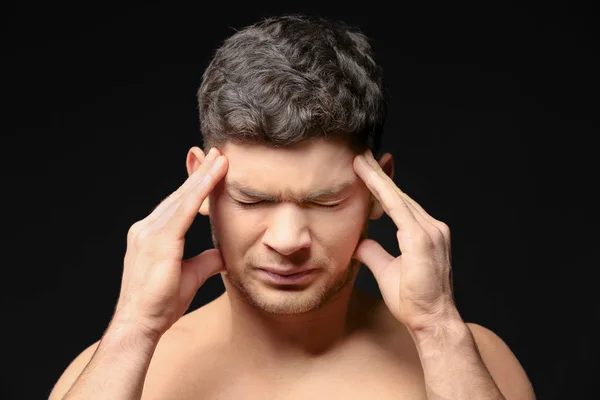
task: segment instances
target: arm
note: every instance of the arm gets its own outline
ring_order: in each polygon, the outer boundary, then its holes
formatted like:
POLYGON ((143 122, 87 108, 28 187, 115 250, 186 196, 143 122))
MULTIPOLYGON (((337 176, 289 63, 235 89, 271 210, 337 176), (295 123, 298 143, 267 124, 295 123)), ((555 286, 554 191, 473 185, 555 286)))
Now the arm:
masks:
POLYGON ((533 389, 522 367, 508 346, 495 334, 482 326, 474 324, 465 324, 459 318, 440 324, 434 329, 427 329, 417 332, 411 332, 419 353, 424 372, 428 400, 457 399, 500 400, 535 400, 533 389))
POLYGON ((133 224, 128 233, 123 275, 120 294, 112 321, 95 349, 88 349, 71 364, 55 386, 50 399, 76 400, 81 399, 139 400, 142 395, 144 383, 153 354, 161 337, 188 309, 195 294, 208 278, 225 269, 219 249, 210 249, 190 259, 183 260, 185 235, 209 193, 226 172, 226 159, 214 148, 180 188, 158 205, 149 216, 133 224))
POLYGON ((49 396, 49 400, 59 400, 63 398, 66 393, 71 387, 89 362, 97 348, 99 343, 99 340, 88 347, 83 351, 71 362, 55 384, 49 396))
POLYGON ((147 373, 150 362, 158 341, 141 334, 132 329, 124 327, 111 326, 100 341, 91 346, 73 361, 58 381, 50 395, 49 400, 64 400, 89 399, 91 393, 100 398, 120 400, 139 399, 142 393, 144 380, 147 373))
POLYGON ((416 345, 423 367, 426 387, 429 400, 451 399, 456 400, 510 400, 535 398, 525 374, 510 350, 495 334, 481 327, 464 323, 457 310, 453 295, 450 230, 447 224, 434 218, 393 182, 393 166, 389 153, 376 160, 369 149, 364 154, 356 157, 353 164, 355 170, 375 197, 370 213, 370 218, 379 218, 384 212, 389 215, 398 229, 396 235, 401 255, 396 257, 390 254, 376 241, 366 238, 360 241, 353 256, 371 269, 380 289, 383 298, 389 310, 409 331, 416 345))

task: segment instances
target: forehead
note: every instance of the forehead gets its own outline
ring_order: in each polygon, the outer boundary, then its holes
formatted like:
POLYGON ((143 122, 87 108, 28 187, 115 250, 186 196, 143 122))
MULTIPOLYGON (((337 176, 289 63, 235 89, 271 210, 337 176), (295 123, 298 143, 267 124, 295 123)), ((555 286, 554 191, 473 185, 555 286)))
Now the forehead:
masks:
POLYGON ((283 148, 272 148, 260 145, 238 145, 229 143, 220 150, 228 159, 229 168, 225 180, 225 185, 228 191, 236 191, 234 184, 274 197, 285 198, 301 199, 321 191, 340 189, 340 183, 349 183, 352 187, 357 182, 358 178, 354 171, 352 166, 354 154, 346 145, 336 142, 321 140, 317 140, 283 148))

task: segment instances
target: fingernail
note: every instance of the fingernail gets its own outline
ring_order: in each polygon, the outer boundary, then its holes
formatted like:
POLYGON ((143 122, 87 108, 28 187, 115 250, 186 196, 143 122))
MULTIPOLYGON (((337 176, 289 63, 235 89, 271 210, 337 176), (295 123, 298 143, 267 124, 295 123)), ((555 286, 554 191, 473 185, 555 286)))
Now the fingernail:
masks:
POLYGON ((206 156, 206 160, 211 160, 216 157, 215 156, 216 152, 214 147, 210 149, 206 156))
POLYGON ((224 162, 225 161, 225 157, 221 156, 218 156, 212 166, 211 169, 215 170, 221 167, 221 166, 224 162))
POLYGON ((372 153, 370 153, 370 150, 368 150, 358 157, 362 161, 368 166, 372 166, 373 165, 372 158, 372 153))
POLYGON ((364 155, 360 154, 362 155, 358 155, 357 158, 358 162, 364 166, 365 167, 370 167, 370 165, 364 155))

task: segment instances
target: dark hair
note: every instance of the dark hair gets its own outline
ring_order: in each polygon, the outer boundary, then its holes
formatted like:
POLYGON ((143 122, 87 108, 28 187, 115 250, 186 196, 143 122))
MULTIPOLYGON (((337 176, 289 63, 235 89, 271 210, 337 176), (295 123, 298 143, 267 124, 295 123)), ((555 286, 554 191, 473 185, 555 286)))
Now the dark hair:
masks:
POLYGON ((205 148, 218 147, 226 143, 257 143, 272 147, 290 146, 305 140, 320 138, 341 139, 358 154, 370 147, 374 154, 379 150, 383 125, 386 114, 381 68, 374 60, 368 38, 358 30, 342 22, 314 16, 286 15, 267 18, 234 33, 218 48, 204 73, 198 95, 201 130, 205 148))

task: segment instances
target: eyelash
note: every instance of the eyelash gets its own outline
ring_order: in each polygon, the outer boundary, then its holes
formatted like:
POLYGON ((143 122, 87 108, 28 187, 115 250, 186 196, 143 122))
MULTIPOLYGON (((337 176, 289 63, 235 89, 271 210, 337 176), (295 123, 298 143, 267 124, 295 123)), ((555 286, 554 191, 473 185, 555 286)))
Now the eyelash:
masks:
MULTIPOLYGON (((260 204, 268 202, 266 201, 261 201, 253 203, 249 203, 241 202, 236 200, 236 203, 245 208, 253 208, 258 207, 260 204)), ((314 205, 321 208, 333 208, 337 207, 342 203, 338 203, 333 205, 321 205, 323 204, 311 203, 314 205)))

